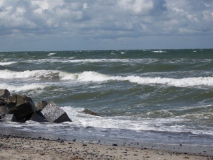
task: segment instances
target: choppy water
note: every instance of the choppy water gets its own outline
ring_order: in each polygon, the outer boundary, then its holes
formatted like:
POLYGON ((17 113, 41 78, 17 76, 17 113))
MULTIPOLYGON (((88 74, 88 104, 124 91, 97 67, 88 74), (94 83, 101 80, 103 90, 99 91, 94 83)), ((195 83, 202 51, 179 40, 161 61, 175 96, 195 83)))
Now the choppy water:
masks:
MULTIPOLYGON (((117 131, 117 135, 121 134, 121 131, 126 132, 125 130, 131 131, 131 137, 134 133, 138 139, 138 133, 142 133, 146 132, 159 134, 166 133, 175 135, 184 134, 188 134, 204 138, 206 139, 204 143, 213 142, 212 138, 213 134, 213 49, 192 49, 190 50, 143 50, 83 51, 66 51, 44 52, 0 52, 0 88, 6 88, 13 93, 27 94, 36 102, 42 100, 53 101, 64 108, 73 121, 72 125, 68 123, 62 125, 69 126, 73 126, 81 128, 92 128, 97 129, 97 132, 104 129, 109 130, 117 131), (102 115, 102 117, 97 117, 83 114, 81 112, 85 107, 102 115)), ((53 129, 60 131, 60 126, 53 129)), ((176 140, 181 139, 178 135, 176 140)), ((14 124, 16 127, 20 124, 14 124)))

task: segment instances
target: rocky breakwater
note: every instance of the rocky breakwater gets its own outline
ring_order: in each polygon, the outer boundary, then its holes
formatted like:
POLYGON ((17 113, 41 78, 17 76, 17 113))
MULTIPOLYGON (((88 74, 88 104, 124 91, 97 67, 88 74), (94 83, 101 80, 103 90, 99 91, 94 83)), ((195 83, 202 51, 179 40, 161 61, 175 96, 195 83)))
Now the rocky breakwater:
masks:
POLYGON ((30 120, 38 122, 44 122, 61 123, 67 121, 72 122, 72 120, 70 119, 65 111, 54 103, 55 102, 50 102, 48 103, 45 101, 38 102, 37 104, 34 104, 33 100, 25 95, 12 94, 11 96, 10 92, 6 89, 0 89, 0 121, 4 122, 5 121, 21 122, 23 123, 27 121, 28 120, 30 120))

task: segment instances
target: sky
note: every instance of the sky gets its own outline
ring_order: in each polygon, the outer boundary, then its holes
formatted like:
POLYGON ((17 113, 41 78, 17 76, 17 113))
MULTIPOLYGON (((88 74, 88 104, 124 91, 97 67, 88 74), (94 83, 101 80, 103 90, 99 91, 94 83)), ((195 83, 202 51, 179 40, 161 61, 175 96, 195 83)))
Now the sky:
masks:
POLYGON ((134 49, 161 49, 204 48, 213 48, 213 0, 0 0, 0 51, 39 51, 43 50, 47 51, 60 50, 101 50, 134 49))

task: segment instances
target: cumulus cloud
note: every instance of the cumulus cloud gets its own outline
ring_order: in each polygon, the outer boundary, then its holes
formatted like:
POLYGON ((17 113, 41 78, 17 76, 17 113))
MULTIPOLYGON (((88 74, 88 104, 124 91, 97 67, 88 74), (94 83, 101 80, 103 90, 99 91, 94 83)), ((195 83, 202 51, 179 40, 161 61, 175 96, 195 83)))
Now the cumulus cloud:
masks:
POLYGON ((162 35, 192 35, 213 33, 212 24, 213 26, 213 1, 209 0, 204 0, 200 1, 194 0, 183 0, 179 1, 175 0, 113 0, 102 1, 98 0, 94 0, 90 1, 86 0, 35 0, 0 0, 0 35, 28 35, 32 36, 51 35, 87 37, 95 39, 113 39, 125 37, 159 36, 162 35))

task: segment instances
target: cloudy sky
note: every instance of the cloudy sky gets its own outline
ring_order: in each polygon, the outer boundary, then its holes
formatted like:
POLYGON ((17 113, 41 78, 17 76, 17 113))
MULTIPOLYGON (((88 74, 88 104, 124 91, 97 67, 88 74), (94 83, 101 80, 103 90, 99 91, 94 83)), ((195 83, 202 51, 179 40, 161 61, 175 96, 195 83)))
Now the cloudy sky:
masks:
POLYGON ((13 51, 36 50, 78 50, 121 49, 143 49, 198 48, 213 48, 213 0, 0 0, 0 51, 13 51))

